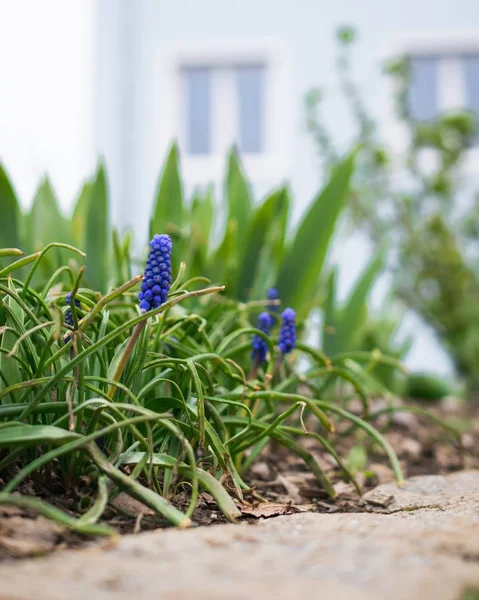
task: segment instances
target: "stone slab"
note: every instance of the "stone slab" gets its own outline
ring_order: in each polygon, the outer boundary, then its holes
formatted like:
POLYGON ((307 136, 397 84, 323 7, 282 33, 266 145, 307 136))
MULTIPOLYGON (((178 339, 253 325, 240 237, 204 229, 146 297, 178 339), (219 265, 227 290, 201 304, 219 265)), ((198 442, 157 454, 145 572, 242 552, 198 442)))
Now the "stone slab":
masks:
POLYGON ((470 472, 438 479, 433 477, 412 478, 401 490, 395 484, 386 484, 365 495, 365 509, 382 509, 384 513, 324 514, 304 513, 261 521, 253 524, 222 525, 181 531, 172 529, 129 536, 89 548, 59 552, 44 558, 0 564, 0 600, 62 600, 147 599, 250 600, 256 598, 282 600, 314 598, 341 600, 463 600, 467 588, 479 588, 479 472, 470 472))

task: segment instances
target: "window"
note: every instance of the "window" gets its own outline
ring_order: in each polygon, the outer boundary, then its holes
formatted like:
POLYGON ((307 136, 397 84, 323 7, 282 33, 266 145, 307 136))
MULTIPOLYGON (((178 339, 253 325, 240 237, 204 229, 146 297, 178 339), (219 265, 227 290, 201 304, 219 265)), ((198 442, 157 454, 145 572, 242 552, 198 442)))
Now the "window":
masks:
POLYGON ((224 177, 226 156, 234 143, 238 148, 245 171, 259 194, 279 181, 291 176, 294 158, 295 127, 293 93, 293 64, 291 50, 280 39, 264 37, 259 39, 209 40, 177 43, 163 46, 155 58, 155 76, 152 80, 151 104, 154 108, 151 126, 151 157, 161 156, 175 139, 181 149, 183 177, 189 189, 212 182, 221 187, 224 177))
POLYGON ((185 82, 187 137, 188 144, 187 149, 190 154, 195 155, 207 154, 211 152, 211 129, 210 125, 211 111, 211 69, 204 67, 186 67, 183 71, 185 82))
POLYGON ((475 110, 479 115, 479 53, 476 57, 472 55, 464 57, 464 67, 465 75, 466 93, 467 105, 470 109, 475 110))
POLYGON ((264 85, 264 66, 259 65, 257 66, 241 66, 236 68, 236 72, 238 103, 238 142, 240 151, 245 152, 257 153, 263 151, 263 107, 264 85))
POLYGON ((411 82, 408 97, 408 104, 411 117, 418 121, 427 121, 436 117, 440 112, 453 109, 463 109, 475 111, 479 115, 479 51, 477 54, 445 53, 417 55, 409 54, 411 70, 411 82))
POLYGON ((247 154, 261 154, 266 149, 264 115, 266 66, 262 64, 233 64, 231 65, 182 65, 181 70, 183 97, 182 125, 184 144, 188 153, 193 156, 206 156, 224 151, 224 147, 236 143, 240 151, 247 154))
POLYGON ((411 77, 411 86, 409 92, 409 108, 412 119, 420 121, 433 119, 438 113, 438 97, 437 74, 437 68, 438 60, 434 57, 410 57, 411 77))

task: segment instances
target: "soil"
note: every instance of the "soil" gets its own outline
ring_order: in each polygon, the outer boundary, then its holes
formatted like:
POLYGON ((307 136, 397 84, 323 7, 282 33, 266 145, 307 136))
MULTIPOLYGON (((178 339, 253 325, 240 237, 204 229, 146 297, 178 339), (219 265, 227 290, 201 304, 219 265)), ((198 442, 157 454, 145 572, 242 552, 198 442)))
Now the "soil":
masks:
MULTIPOLYGON (((314 456, 333 482, 338 495, 332 499, 327 496, 303 461, 275 444, 268 445, 245 479, 252 489, 239 506, 243 520, 249 521, 304 512, 327 513, 359 513, 366 511, 352 484, 344 482, 342 474, 334 460, 320 449, 312 438, 304 438, 302 442, 314 456)), ((426 406, 432 415, 461 428, 463 432, 460 443, 427 418, 411 413, 399 412, 376 424, 384 428, 383 433, 397 453, 406 477, 431 474, 444 475, 459 470, 479 469, 479 403, 463 405, 447 401, 437 406, 426 406)), ((93 540, 73 533, 43 518, 16 508, 0 506, 0 560, 28 557, 47 554, 55 550, 92 544, 93 540)), ((367 451, 367 464, 359 465, 356 476, 363 493, 394 480, 393 473, 385 457, 362 436, 355 433, 339 438, 335 448, 350 465, 367 451)), ((168 522, 125 494, 120 494, 104 513, 101 521, 110 525, 123 534, 128 534, 168 527, 168 522)), ((32 478, 19 491, 24 494, 36 495, 74 515, 78 515, 81 498, 89 493, 89 488, 71 490, 69 494, 53 483, 32 478)), ((225 519, 208 493, 201 493, 193 517, 194 524, 208 526, 225 523, 225 519)), ((189 500, 187 491, 181 490, 172 500, 180 509, 185 509, 189 500)), ((377 401, 375 408, 381 408, 381 401, 377 401)))

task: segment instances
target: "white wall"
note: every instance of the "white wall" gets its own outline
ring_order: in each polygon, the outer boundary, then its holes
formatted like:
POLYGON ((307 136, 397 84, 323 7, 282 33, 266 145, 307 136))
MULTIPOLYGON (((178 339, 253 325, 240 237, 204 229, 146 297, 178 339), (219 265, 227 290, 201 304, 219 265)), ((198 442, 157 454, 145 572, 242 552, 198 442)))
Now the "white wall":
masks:
POLYGON ((29 205, 37 184, 46 170, 50 174, 64 209, 69 208, 79 188, 81 180, 91 173, 95 164, 95 154, 93 144, 93 118, 94 0, 0 0, 0 158, 10 175, 23 205, 29 205))

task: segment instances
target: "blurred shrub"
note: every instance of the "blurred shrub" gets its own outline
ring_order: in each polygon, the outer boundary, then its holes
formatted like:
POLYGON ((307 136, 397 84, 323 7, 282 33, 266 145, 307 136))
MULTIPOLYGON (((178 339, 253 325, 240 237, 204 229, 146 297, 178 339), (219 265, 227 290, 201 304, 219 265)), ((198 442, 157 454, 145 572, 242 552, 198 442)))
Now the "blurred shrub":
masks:
MULTIPOLYGON (((395 80, 397 117, 409 133, 409 140, 405 153, 397 157, 379 136, 377 123, 362 98, 351 74, 351 55, 357 35, 349 28, 343 28, 338 35, 340 50, 337 64, 340 85, 357 125, 357 142, 360 148, 348 206, 352 223, 363 228, 378 251, 388 247, 387 264, 394 277, 394 292, 406 306, 415 311, 433 328, 451 355, 458 373, 473 387, 479 384, 479 204, 466 188, 462 171, 463 160, 477 133, 477 117, 466 111, 438 115, 436 119, 426 122, 417 122, 412 119, 408 106, 408 94, 411 72, 408 58, 399 58, 387 64, 386 73, 395 80)), ((330 171, 336 164, 339 156, 333 140, 320 115, 320 107, 326 91, 313 90, 306 97, 307 124, 316 144, 323 168, 330 171)))

